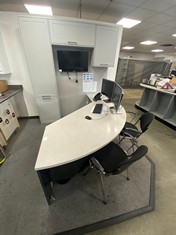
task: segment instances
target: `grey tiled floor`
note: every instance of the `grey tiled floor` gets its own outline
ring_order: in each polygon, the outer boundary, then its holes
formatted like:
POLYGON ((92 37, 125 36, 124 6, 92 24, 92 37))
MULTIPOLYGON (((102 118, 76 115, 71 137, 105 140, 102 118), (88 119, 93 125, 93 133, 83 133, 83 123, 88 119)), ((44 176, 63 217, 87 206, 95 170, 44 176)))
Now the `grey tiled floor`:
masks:
MULTIPOLYGON (((163 235, 167 234, 174 235, 176 234, 176 222, 175 224, 176 217, 176 131, 168 127, 157 120, 154 120, 147 132, 140 137, 139 144, 143 144, 147 145, 149 149, 148 156, 154 161, 156 169, 156 179, 155 202, 155 209, 153 212, 143 215, 113 226, 109 227, 87 234, 88 235, 131 235, 163 235)), ((135 108, 134 104, 140 96, 141 92, 137 90, 126 90, 123 102, 123 106, 128 110, 137 112, 140 116, 141 111, 135 108)))

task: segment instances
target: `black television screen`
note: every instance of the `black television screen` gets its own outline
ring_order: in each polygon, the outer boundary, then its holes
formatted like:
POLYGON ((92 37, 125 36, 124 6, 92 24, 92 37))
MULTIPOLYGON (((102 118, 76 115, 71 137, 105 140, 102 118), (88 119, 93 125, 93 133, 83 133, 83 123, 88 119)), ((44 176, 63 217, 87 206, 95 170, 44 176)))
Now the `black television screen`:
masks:
POLYGON ((88 72, 88 51, 69 51, 59 50, 58 52, 57 50, 57 54, 59 69, 62 70, 64 72, 88 72))

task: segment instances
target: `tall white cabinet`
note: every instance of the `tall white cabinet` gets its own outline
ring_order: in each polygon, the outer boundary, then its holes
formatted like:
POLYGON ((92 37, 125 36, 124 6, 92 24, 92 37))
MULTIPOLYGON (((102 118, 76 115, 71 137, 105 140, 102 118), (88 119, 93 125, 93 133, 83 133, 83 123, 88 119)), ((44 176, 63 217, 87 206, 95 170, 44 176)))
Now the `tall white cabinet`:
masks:
POLYGON ((36 101, 38 108, 41 123, 49 123, 55 121, 60 118, 60 110, 58 92, 55 74, 54 64, 53 60, 52 49, 50 42, 48 20, 44 18, 39 18, 19 17, 19 21, 22 40, 26 57, 27 63, 36 101))

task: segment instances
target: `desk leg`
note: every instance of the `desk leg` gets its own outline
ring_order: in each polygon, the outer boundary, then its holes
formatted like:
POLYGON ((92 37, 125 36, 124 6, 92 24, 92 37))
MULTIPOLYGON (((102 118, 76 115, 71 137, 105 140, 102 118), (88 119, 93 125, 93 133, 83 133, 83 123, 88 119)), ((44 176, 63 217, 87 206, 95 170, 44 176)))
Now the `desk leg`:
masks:
POLYGON ((38 176, 42 187, 47 201, 49 205, 51 204, 52 200, 53 199, 54 199, 52 195, 52 184, 49 172, 49 170, 39 170, 41 171, 37 171, 38 176))

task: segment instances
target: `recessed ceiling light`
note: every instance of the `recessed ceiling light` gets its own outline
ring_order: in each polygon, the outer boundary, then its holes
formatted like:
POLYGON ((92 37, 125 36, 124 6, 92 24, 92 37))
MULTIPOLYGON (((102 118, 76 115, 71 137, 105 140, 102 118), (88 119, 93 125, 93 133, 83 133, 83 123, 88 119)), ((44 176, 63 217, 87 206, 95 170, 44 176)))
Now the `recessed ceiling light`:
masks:
POLYGON ((131 46, 130 46, 126 46, 121 49, 123 49, 130 50, 136 48, 131 46))
POLYGON ((151 41, 150 40, 141 42, 139 43, 145 45, 150 45, 158 43, 155 41, 151 41))
POLYGON ((52 10, 50 6, 42 6, 36 5, 24 4, 24 5, 30 14, 34 14, 47 15, 53 15, 52 12, 52 10))
POLYGON ((150 51, 154 52, 162 52, 164 50, 160 49, 155 49, 150 51))
POLYGON ((132 19, 124 18, 121 19, 121 20, 116 23, 116 24, 121 25, 125 28, 131 28, 136 25, 140 23, 141 23, 141 21, 132 19))
POLYGON ((176 37, 176 34, 171 35, 175 37, 176 37))

